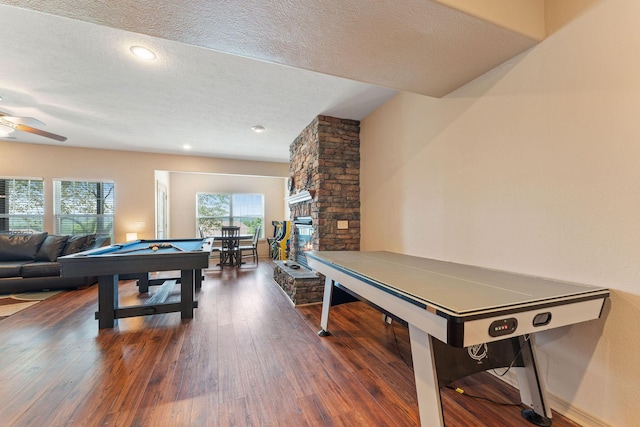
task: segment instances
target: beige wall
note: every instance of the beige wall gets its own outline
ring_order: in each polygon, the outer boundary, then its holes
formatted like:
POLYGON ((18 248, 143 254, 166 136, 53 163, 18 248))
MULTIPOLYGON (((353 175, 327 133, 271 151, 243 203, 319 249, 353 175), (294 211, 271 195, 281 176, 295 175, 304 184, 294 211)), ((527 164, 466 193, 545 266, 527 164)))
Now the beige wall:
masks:
POLYGON ((544 18, 545 0, 435 0, 450 7, 457 9, 495 24, 535 39, 542 40, 545 36, 545 22, 544 18))
MULTIPOLYGON (((156 170, 190 172, 249 175, 269 177, 277 177, 281 188, 280 194, 270 193, 276 200, 266 202, 276 207, 269 213, 275 217, 286 218, 283 208, 284 190, 284 180, 288 175, 288 164, 245 161, 197 157, 63 147, 5 142, 0 142, 0 176, 18 176, 43 177, 45 181, 45 230, 53 233, 52 196, 52 179, 57 178, 65 178, 87 180, 113 180, 116 185, 116 206, 115 241, 124 241, 126 232, 137 232, 139 238, 155 238, 155 208, 156 170)), ((170 237, 188 237, 182 230, 182 225, 177 225, 171 215, 170 237)), ((179 196, 180 192, 170 183, 169 197, 179 196)))
MULTIPOLYGON (((196 229, 196 193, 200 192, 219 193, 246 193, 263 194, 265 202, 265 217, 264 226, 265 238, 273 235, 272 221, 281 221, 288 218, 283 211, 284 187, 282 178, 229 175, 180 173, 170 173, 171 187, 170 191, 171 197, 170 212, 172 236, 181 237, 195 237, 196 229)), ((259 256, 268 256, 268 251, 266 240, 262 239, 259 243, 259 256)))
POLYGON ((538 338, 543 372, 556 408, 581 419, 584 425, 637 426, 637 385, 640 380, 640 336, 635 329, 640 322, 640 125, 640 58, 633 53, 640 51, 640 2, 633 0, 588 1, 590 7, 570 20, 561 5, 575 6, 575 0, 554 2, 549 21, 565 23, 536 47, 442 99, 401 93, 364 120, 361 133, 362 249, 392 251, 577 282, 610 287, 613 293, 603 319, 540 334, 538 338))

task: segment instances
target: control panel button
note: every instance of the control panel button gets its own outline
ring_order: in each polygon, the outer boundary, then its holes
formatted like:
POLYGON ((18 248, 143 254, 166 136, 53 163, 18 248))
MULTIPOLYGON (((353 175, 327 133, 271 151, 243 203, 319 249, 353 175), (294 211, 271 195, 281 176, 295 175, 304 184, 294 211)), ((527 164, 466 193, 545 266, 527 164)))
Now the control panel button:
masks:
POLYGON ((507 335, 514 333, 517 328, 518 324, 517 319, 513 318, 503 319, 497 320, 491 323, 490 327, 488 332, 491 337, 497 337, 507 335))

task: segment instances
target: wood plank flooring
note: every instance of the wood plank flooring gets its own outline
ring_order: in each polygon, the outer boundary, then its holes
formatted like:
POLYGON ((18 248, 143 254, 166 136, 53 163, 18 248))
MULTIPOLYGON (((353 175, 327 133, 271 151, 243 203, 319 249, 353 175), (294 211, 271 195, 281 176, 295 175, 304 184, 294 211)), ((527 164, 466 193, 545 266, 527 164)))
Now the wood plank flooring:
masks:
MULTIPOLYGON (((318 338, 321 305, 294 308, 271 278, 271 263, 263 260, 258 267, 207 269, 194 319, 182 321, 178 313, 121 319, 115 329, 99 331, 94 315, 97 305, 97 287, 63 293, 0 321, 0 425, 8 426, 414 426, 419 423, 407 328, 385 324, 380 314, 361 302, 337 306, 332 311, 332 337, 318 338)), ((503 406, 464 396, 445 388, 442 395, 446 426, 532 426, 520 416, 521 407, 503 406)), ((460 381, 466 393, 506 402, 519 402, 519 396, 513 388, 485 373, 460 381)), ((140 296, 133 282, 123 282, 120 287, 121 303, 138 304, 150 295, 140 296)), ((552 425, 559 427, 578 425, 555 414, 552 425)))

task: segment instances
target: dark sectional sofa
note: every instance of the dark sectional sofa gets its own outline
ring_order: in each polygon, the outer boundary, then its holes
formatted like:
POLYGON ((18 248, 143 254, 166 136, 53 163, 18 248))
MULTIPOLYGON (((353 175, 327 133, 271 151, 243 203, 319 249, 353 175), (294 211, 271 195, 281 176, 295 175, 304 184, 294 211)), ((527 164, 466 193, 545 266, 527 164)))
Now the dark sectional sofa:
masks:
POLYGON ((110 244, 110 238, 106 236, 98 236, 91 234, 69 236, 65 235, 50 235, 46 233, 36 233, 32 234, 0 234, 0 294, 14 293, 27 291, 77 288, 90 285, 97 281, 97 277, 86 277, 62 278, 60 265, 57 261, 58 257, 96 248, 110 244))

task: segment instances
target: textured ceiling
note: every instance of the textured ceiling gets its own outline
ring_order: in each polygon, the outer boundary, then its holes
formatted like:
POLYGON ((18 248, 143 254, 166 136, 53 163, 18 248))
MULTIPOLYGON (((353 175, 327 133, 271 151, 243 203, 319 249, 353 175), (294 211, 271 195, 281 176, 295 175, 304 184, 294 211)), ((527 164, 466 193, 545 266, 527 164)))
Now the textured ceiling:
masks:
POLYGON ((62 143, 22 132, 11 134, 22 142, 287 162, 289 144, 318 113, 360 120, 401 89, 440 98, 538 42, 531 38, 429 0, 375 1, 368 0, 232 1, 152 1, 0 0, 0 35, 2 42, 0 77, 0 110, 14 116, 34 117, 47 124, 45 130, 69 137, 62 143), (130 45, 143 45, 155 51, 157 59, 148 63, 135 59, 129 52, 130 45), (257 135, 250 130, 253 125, 263 125, 267 131, 257 135), (181 148, 186 143, 192 147, 188 154, 181 148))

